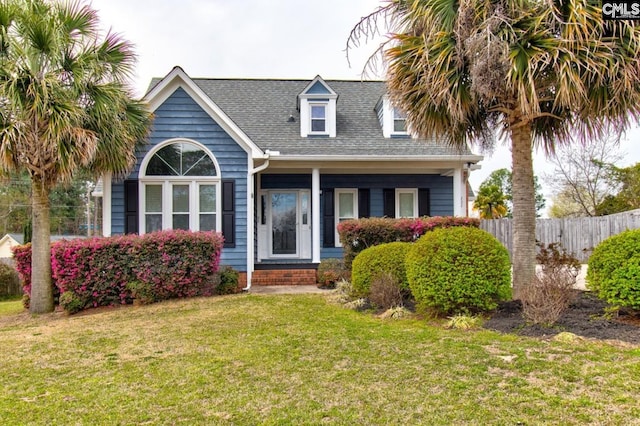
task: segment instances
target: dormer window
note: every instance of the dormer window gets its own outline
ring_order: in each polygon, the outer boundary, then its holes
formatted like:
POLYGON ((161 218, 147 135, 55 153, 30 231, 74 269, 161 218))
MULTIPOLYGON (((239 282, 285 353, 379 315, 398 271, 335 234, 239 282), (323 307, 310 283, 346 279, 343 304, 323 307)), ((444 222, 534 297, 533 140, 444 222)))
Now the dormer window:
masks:
POLYGON ((325 104, 310 104, 311 114, 311 133, 326 133, 326 123, 327 119, 326 115, 327 105, 325 104))
POLYGON ((375 108, 377 114, 382 128, 384 138, 401 137, 407 137, 410 135, 407 128, 406 114, 401 110, 393 106, 389 98, 385 94, 379 101, 375 108))
POLYGON ((336 137, 336 113, 337 95, 319 75, 298 95, 298 105, 300 113, 300 133, 301 137, 311 137, 315 136, 326 137, 336 137))
POLYGON ((393 134, 407 134, 406 119, 406 114, 394 107, 393 110, 393 134))

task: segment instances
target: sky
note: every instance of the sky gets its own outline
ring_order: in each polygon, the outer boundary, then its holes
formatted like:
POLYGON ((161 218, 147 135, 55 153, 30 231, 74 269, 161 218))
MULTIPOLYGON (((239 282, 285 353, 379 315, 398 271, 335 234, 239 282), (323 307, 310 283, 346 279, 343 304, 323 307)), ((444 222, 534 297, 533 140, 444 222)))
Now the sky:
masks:
MULTIPOLYGON (((383 3, 378 0, 121 0, 93 0, 89 3, 98 11, 103 28, 120 34, 135 45, 138 61, 133 83, 137 96, 143 96, 152 78, 166 76, 174 66, 181 66, 190 77, 227 78, 272 78, 313 79, 317 74, 326 79, 361 79, 366 61, 376 49, 381 39, 361 44, 358 48, 350 50, 348 62, 345 50, 350 31, 360 19, 374 11, 383 3)), ((475 152, 485 156, 480 169, 471 173, 470 182, 475 191, 492 171, 505 167, 510 168, 511 161, 508 143, 498 143, 493 153, 483 153, 472 147, 475 152)), ((624 156, 619 165, 626 166, 640 162, 640 128, 634 127, 624 136, 618 149, 624 156)), ((553 172, 553 166, 539 150, 534 156, 534 172, 540 179, 549 207, 551 194, 542 177, 553 172)), ((369 72, 366 78, 383 79, 383 72, 379 70, 377 74, 369 72)))

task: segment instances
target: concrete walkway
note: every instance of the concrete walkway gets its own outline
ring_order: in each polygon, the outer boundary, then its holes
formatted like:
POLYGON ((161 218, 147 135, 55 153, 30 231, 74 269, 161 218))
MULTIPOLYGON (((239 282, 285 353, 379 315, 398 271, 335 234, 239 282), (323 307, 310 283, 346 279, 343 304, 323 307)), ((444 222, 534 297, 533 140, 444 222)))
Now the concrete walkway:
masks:
POLYGON ((295 286, 253 286, 249 289, 249 293, 258 294, 298 294, 327 293, 332 290, 321 289, 316 286, 310 285, 297 285, 295 286))

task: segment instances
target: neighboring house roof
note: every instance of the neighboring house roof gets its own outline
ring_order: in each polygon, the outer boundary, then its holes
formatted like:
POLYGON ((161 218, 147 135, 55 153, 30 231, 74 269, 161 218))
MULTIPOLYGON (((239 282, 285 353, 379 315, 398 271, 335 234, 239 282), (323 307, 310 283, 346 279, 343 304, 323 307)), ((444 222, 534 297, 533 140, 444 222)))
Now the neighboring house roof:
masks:
MULTIPOLYGON (((461 155, 467 157, 464 161, 477 162, 483 158, 472 154, 468 147, 458 148, 430 139, 417 139, 406 137, 385 138, 375 108, 386 90, 384 81, 374 81, 322 80, 338 95, 336 120, 337 132, 336 138, 320 137, 301 137, 300 132, 300 113, 297 106, 298 97, 312 80, 244 79, 205 79, 200 78, 191 80, 216 105, 264 152, 268 150, 279 152, 281 156, 307 158, 313 157, 360 158, 364 157, 389 159, 395 157, 428 159, 432 157, 456 157, 461 155)), ((162 79, 154 79, 151 84, 151 93, 162 79)))

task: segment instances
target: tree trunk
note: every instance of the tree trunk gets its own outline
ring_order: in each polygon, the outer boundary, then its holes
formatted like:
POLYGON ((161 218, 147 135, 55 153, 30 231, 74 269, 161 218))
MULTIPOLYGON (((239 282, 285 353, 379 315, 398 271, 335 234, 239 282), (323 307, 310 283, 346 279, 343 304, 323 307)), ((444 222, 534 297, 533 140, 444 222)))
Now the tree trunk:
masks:
POLYGON ((32 228, 32 282, 30 304, 30 313, 41 313, 52 312, 54 308, 53 293, 51 276, 50 231, 50 204, 47 189, 38 178, 32 178, 32 213, 33 217, 32 228))
POLYGON ((532 153, 533 145, 531 129, 528 124, 523 125, 517 122, 512 122, 511 136, 512 142, 512 179, 513 213, 513 251, 512 255, 513 271, 513 299, 520 299, 522 289, 529 285, 533 282, 535 271, 536 241, 535 236, 536 219, 534 178, 532 153))

